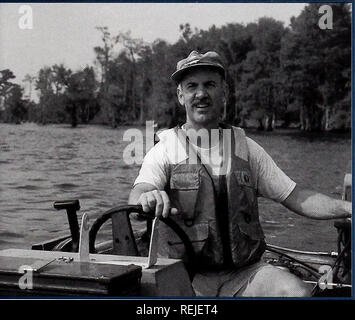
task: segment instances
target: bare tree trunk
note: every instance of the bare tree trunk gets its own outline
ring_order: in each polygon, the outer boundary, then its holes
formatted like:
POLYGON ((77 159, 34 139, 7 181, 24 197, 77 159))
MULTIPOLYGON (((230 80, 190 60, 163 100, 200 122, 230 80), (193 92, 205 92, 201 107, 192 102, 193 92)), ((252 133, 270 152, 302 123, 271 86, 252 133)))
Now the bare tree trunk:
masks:
POLYGON ((223 113, 222 120, 225 121, 226 121, 227 117, 227 104, 225 101, 223 108, 223 113))
POLYGON ((32 96, 32 80, 30 80, 29 83, 29 99, 31 102, 32 96))
POLYGON ((144 95, 143 88, 140 96, 140 124, 143 124, 144 120, 144 95))
POLYGON ((325 131, 329 131, 330 129, 330 107, 328 106, 326 106, 325 111, 325 120, 324 129, 325 131))
POLYGON ((136 72, 136 64, 134 56, 134 53, 132 48, 130 48, 130 52, 132 60, 133 65, 132 66, 132 72, 131 76, 132 86, 132 101, 133 115, 135 121, 136 119, 136 99, 135 95, 136 89, 136 76, 135 78, 136 72))
POLYGON ((125 105, 127 102, 127 81, 125 77, 124 79, 124 88, 123 90, 124 94, 124 98, 123 100, 125 105))
POLYGON ((132 101, 132 105, 133 113, 132 111, 133 117, 133 119, 136 120, 136 109, 135 88, 135 82, 134 75, 132 75, 132 93, 131 97, 132 101))
POLYGON ((305 117, 305 131, 311 131, 312 129, 312 124, 311 117, 309 113, 309 108, 307 108, 304 113, 305 117))
POLYGON ((300 130, 301 130, 305 131, 306 129, 305 112, 303 103, 302 102, 300 109, 300 115, 299 113, 300 121, 300 130))

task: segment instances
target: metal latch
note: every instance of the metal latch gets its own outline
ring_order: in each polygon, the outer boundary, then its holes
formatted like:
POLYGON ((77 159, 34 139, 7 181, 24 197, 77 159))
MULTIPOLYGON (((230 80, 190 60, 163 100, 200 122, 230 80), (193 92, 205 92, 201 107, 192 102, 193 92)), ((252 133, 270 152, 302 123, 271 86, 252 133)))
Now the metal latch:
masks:
POLYGON ((150 242, 149 251, 148 257, 146 265, 143 265, 143 268, 149 268, 154 265, 155 265, 157 261, 159 236, 158 228, 159 222, 159 218, 155 217, 153 221, 152 226, 152 230, 150 242))
POLYGON ((82 217, 81 227, 80 232, 79 251, 79 253, 80 261, 84 262, 88 262, 90 260, 89 253, 89 218, 88 214, 85 213, 82 217))

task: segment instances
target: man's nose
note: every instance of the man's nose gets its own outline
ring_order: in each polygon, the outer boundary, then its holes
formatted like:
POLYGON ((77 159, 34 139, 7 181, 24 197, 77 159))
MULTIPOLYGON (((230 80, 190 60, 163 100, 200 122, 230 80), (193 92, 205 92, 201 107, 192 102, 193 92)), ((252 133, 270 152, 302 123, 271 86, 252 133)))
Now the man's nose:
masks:
POLYGON ((198 98, 202 98, 207 96, 207 93, 206 88, 202 87, 204 86, 199 86, 197 89, 196 93, 196 97, 198 98))

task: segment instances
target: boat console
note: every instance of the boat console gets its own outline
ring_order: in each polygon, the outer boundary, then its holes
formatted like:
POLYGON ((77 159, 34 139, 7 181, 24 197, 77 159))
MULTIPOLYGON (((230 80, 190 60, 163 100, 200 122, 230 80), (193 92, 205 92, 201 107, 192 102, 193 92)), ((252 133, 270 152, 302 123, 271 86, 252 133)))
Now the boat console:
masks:
MULTIPOLYGON (((76 213, 80 206, 78 199, 61 202, 55 202, 54 207, 59 210, 64 208, 67 212, 68 220, 71 232, 71 237, 64 237, 33 245, 32 250, 16 249, 0 250, 0 295, 13 296, 122 296, 194 296, 189 276, 184 264, 181 260, 161 258, 157 257, 158 240, 155 226, 159 222, 155 218, 151 228, 150 245, 148 257, 140 257, 128 215, 136 211, 151 220, 151 216, 145 214, 139 206, 127 206, 114 208, 104 213, 91 226, 87 215, 83 214, 80 233, 76 213), (103 224, 110 219, 112 220, 113 241, 107 243, 103 245, 96 245, 96 235, 103 224)), ((177 228, 171 220, 165 218, 165 222, 173 228, 177 228)))

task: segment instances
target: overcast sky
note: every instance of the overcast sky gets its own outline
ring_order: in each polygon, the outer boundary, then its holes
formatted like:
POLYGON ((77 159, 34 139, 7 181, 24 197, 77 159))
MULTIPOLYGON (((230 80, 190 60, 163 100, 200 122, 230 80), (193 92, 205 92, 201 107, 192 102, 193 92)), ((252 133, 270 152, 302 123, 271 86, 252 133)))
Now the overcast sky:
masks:
POLYGON ((39 69, 45 65, 49 66, 62 63, 67 67, 76 70, 88 64, 92 65, 95 57, 93 49, 96 45, 101 45, 100 35, 94 26, 108 26, 111 34, 115 35, 120 31, 130 31, 134 38, 142 38, 146 41, 150 42, 158 38, 166 40, 171 43, 175 42, 179 36, 179 24, 189 22, 193 28, 207 29, 212 25, 220 26, 229 23, 247 23, 257 21, 260 17, 267 16, 283 21, 288 26, 291 17, 299 14, 305 5, 301 3, 261 4, 240 4, 236 3, 228 4, 199 4, 195 3, 187 4, 166 3, 154 4, 131 3, 127 4, 116 3, 54 4, 39 3, 30 5, 33 12, 33 29, 22 30, 19 26, 19 20, 22 15, 19 11, 21 3, 14 4, 0 4, 0 70, 7 68, 13 71, 17 78, 15 81, 20 84, 26 74, 36 75, 39 69))

